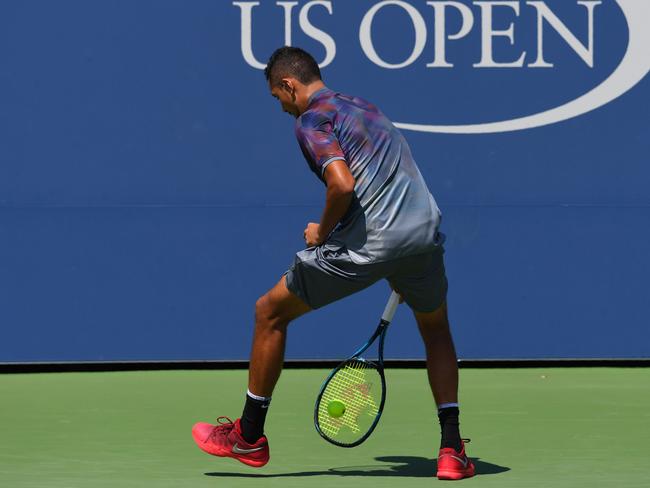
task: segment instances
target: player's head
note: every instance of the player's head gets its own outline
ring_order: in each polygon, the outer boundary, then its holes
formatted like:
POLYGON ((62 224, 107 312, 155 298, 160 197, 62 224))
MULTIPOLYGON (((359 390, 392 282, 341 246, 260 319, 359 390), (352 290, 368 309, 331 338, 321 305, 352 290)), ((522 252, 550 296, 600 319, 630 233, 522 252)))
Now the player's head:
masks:
POLYGON ((322 85, 320 69, 314 58, 309 53, 299 48, 286 46, 276 50, 271 56, 264 71, 272 95, 279 100, 284 111, 296 117, 300 115, 306 107, 307 100, 314 87, 322 85))

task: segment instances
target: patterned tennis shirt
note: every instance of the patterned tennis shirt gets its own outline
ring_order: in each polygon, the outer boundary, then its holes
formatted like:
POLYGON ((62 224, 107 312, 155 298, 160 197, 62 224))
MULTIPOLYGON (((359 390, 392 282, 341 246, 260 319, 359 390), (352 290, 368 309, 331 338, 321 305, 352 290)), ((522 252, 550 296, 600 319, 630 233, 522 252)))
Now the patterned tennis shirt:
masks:
POLYGON ((395 126, 372 104, 362 99, 345 95, 323 88, 310 97, 306 111, 297 118, 295 130, 299 145, 312 171, 323 181, 326 167, 335 160, 344 160, 355 179, 354 196, 349 209, 323 245, 331 249, 346 248, 352 260, 359 264, 385 261, 401 257, 430 251, 441 242, 437 230, 442 216, 414 160, 407 142, 395 126))

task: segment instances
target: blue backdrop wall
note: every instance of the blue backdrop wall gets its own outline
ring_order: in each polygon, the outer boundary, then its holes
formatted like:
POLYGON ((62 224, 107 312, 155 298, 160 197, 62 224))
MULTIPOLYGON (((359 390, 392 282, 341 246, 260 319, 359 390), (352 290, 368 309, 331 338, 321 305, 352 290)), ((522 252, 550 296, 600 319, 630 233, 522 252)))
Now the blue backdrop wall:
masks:
MULTIPOLYGON (((293 122, 270 97, 259 65, 284 42, 305 47, 323 64, 323 75, 329 87, 372 100, 401 127, 444 214, 451 318, 460 358, 649 357, 650 191, 650 91, 648 37, 637 27, 650 21, 649 3, 633 0, 571 1, 450 2, 351 0, 314 1, 138 0, 30 0, 0 3, 0 361, 246 359, 249 352, 254 300, 277 281, 301 246, 304 225, 319 218, 324 197, 322 184, 309 172, 293 136, 293 122)), ((299 320, 290 329, 287 358, 337 358, 347 355, 373 328, 390 290, 380 284, 299 320)), ((412 317, 403 305, 388 336, 387 357, 420 358, 423 354, 412 317)))

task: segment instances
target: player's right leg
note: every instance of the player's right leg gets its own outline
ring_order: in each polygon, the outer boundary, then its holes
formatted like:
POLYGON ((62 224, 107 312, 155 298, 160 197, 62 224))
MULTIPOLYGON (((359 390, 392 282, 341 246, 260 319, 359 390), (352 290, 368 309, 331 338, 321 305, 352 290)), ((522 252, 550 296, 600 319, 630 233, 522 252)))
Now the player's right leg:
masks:
POLYGON ((420 312, 413 310, 414 315, 425 347, 427 371, 430 387, 437 405, 452 404, 458 404, 458 373, 457 358, 450 330, 447 314, 446 300, 435 310, 431 312, 420 312))
POLYGON ((444 250, 440 247, 431 253, 413 256, 400 260, 396 269, 389 278, 391 284, 400 294, 413 311, 425 347, 427 371, 431 390, 438 408, 438 416, 441 427, 441 441, 438 462, 437 476, 441 479, 461 479, 474 475, 474 466, 465 453, 464 444, 459 431, 458 386, 458 374, 457 359, 448 321, 446 300, 447 284, 443 259, 444 250))
POLYGON ((438 408, 438 414, 441 427, 441 444, 438 457, 437 476, 440 479, 456 480, 474 476, 475 468, 472 462, 466 455, 464 443, 460 436, 459 425, 458 390, 458 371, 456 354, 449 326, 446 301, 439 308, 432 312, 414 312, 418 327, 425 346, 427 371, 431 390, 438 408))

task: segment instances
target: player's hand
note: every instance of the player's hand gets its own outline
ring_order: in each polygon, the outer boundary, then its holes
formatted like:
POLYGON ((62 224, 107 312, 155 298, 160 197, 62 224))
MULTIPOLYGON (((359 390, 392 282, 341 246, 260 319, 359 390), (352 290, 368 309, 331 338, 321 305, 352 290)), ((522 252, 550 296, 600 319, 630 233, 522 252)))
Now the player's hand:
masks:
POLYGON ((309 222, 307 226, 304 231, 304 236, 305 242, 308 247, 321 245, 323 241, 319 233, 319 224, 309 222))

